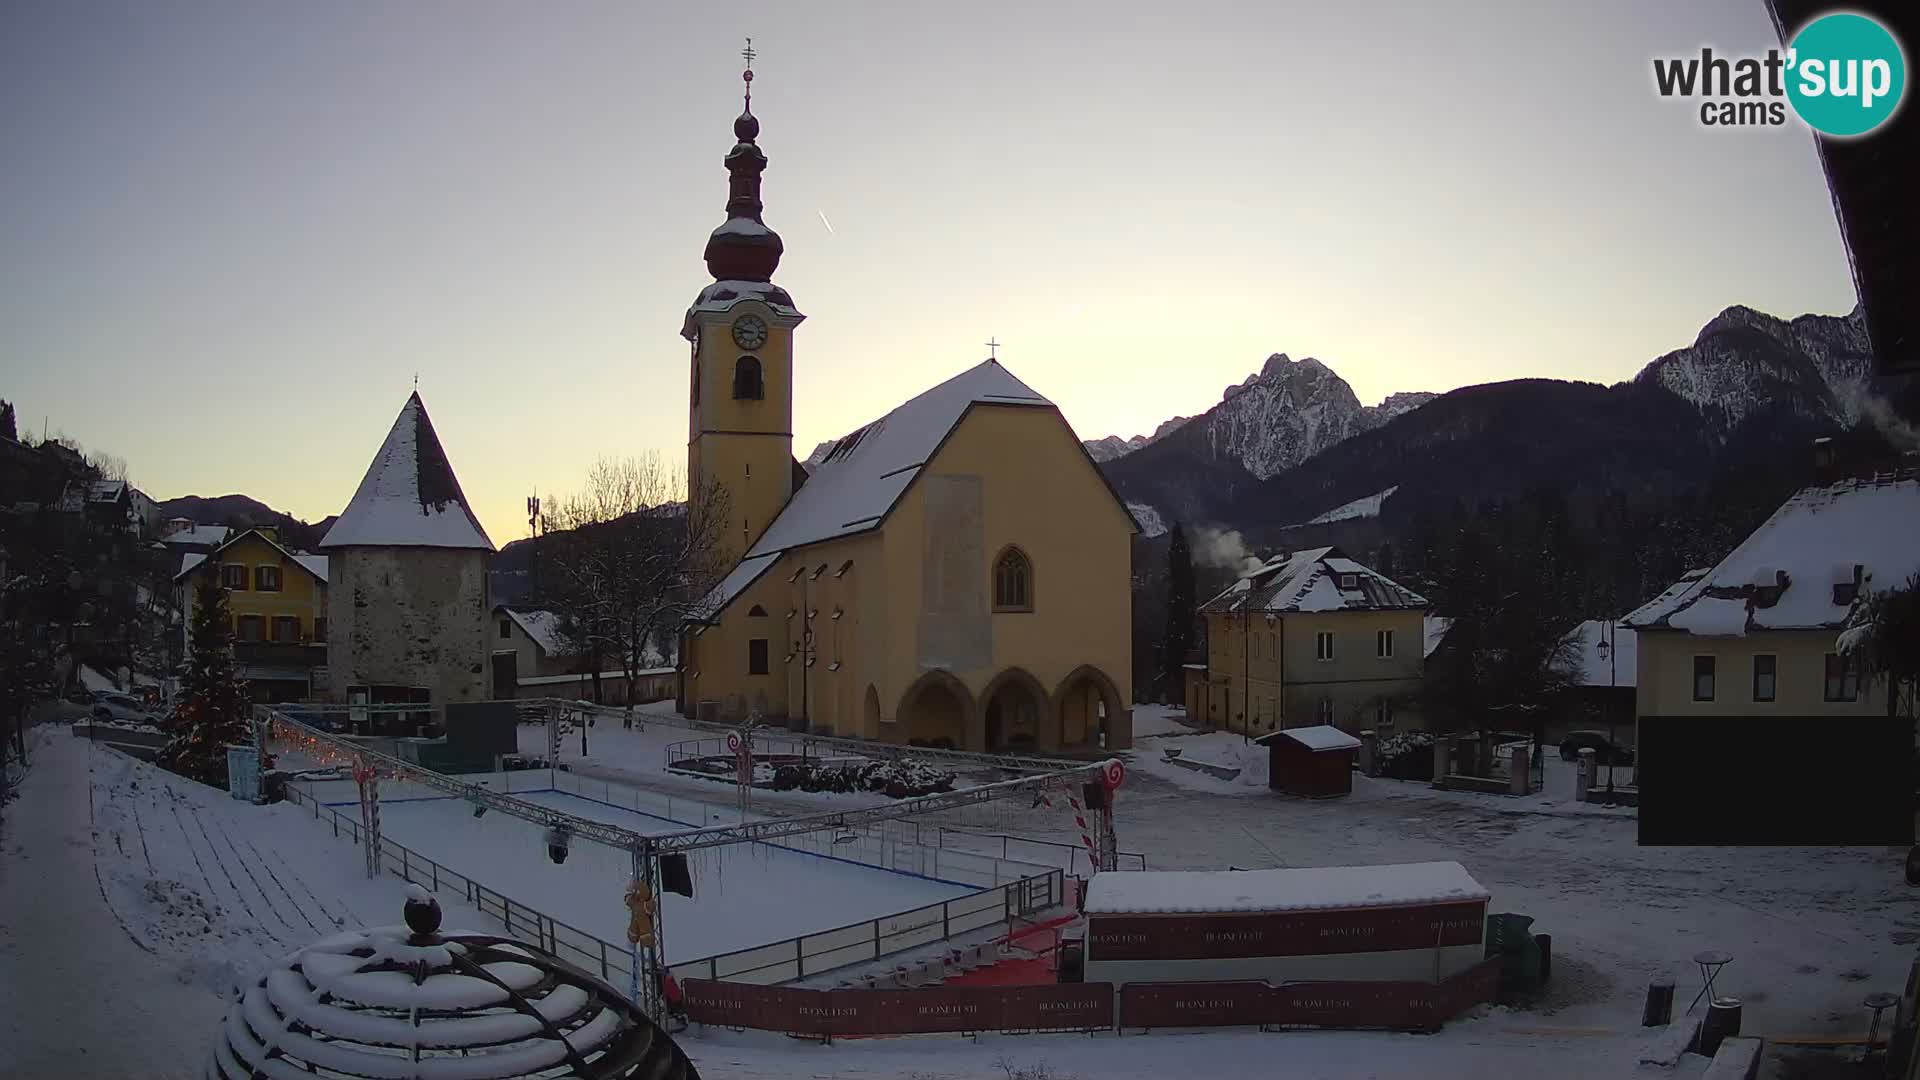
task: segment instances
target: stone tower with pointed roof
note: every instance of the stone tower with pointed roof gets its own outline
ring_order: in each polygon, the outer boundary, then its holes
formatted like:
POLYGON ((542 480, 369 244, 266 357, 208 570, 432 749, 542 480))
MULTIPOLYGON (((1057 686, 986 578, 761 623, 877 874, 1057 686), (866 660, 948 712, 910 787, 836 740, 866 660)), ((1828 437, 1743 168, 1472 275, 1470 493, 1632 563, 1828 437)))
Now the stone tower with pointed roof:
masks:
POLYGON ((494 547, 469 506, 417 391, 406 402, 348 505, 318 547, 329 556, 328 695, 337 701, 429 701, 437 705, 489 698, 486 675, 489 599, 488 570, 494 547))

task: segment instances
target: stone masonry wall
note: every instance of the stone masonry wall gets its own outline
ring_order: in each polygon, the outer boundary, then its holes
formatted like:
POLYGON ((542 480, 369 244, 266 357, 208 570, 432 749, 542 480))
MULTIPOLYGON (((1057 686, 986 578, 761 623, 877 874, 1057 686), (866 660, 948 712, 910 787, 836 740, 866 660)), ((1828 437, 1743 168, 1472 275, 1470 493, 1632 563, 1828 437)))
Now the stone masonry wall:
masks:
POLYGON ((487 552, 465 549, 352 547, 331 551, 329 594, 329 695, 344 703, 350 685, 427 686, 436 704, 487 699, 488 630, 491 624, 487 552))

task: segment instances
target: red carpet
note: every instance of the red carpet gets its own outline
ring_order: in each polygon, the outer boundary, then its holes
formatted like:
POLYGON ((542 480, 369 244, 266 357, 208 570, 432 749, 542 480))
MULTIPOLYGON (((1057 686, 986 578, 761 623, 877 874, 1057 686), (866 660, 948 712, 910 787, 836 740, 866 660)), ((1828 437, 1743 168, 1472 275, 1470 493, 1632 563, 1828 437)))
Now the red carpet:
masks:
POLYGON ((943 979, 943 985, 956 986, 1022 985, 1049 984, 1057 981, 1057 951, 1062 929, 1076 921, 1078 917, 1070 915, 1032 926, 1008 935, 1004 940, 1013 948, 1037 955, 1010 958, 991 965, 943 979))

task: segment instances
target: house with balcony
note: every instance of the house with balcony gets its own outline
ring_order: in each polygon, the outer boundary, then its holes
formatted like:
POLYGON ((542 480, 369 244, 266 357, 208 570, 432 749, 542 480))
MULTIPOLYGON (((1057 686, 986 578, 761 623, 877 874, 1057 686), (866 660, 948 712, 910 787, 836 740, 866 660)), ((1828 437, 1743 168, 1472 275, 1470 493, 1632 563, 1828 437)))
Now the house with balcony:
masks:
POLYGON ((248 684, 256 702, 305 701, 324 689, 328 627, 328 557, 289 550, 281 544, 275 528, 258 527, 234 533, 208 554, 186 553, 174 581, 177 605, 182 612, 183 655, 190 655, 190 636, 199 585, 210 580, 225 591, 232 616, 237 675, 248 684))
POLYGON ((1206 625, 1207 667, 1201 693, 1194 695, 1192 715, 1217 728, 1257 735, 1284 728, 1330 725, 1349 731, 1425 727, 1417 707, 1429 640, 1439 640, 1428 625, 1429 600, 1330 546, 1280 555, 1264 563, 1200 607, 1206 625))

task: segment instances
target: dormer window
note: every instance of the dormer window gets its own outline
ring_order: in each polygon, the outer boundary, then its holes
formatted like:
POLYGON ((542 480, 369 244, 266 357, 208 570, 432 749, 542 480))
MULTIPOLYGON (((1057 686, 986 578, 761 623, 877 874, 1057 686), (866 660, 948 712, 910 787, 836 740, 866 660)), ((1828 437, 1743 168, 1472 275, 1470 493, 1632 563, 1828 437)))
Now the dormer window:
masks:
POLYGON ((1758 608, 1771 608, 1778 603, 1787 585, 1787 575, 1782 571, 1769 567, 1763 567, 1755 575, 1753 581, 1753 607, 1758 608))
POLYGON ((733 384, 733 398, 737 400, 761 400, 764 396, 762 366, 759 358, 749 355, 742 356, 736 361, 733 384))
POLYGON ((1352 590, 1357 588, 1357 575, 1352 573, 1340 573, 1338 581, 1338 587, 1342 590, 1352 590))
POLYGON ((1832 576, 1832 599, 1836 606, 1850 607, 1859 596, 1859 584, 1863 575, 1863 567, 1856 565, 1835 565, 1832 576))

